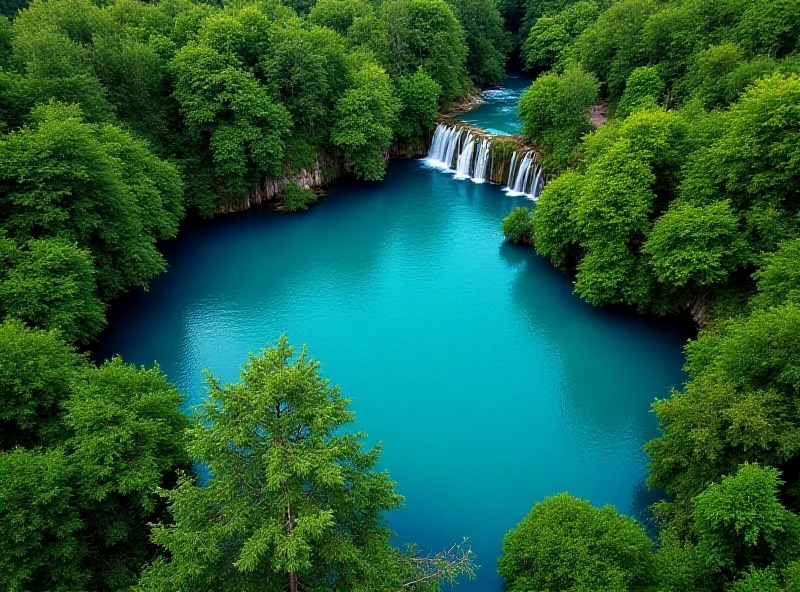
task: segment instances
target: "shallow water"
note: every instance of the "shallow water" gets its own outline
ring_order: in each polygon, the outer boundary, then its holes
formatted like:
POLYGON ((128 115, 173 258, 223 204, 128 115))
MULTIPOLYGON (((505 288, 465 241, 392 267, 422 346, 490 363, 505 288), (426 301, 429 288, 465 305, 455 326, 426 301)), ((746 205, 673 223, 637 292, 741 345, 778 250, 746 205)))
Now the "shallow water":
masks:
POLYGON ((642 445, 656 434, 656 423, 648 405, 680 384, 684 331, 667 323, 588 306, 572 294, 571 278, 559 273, 529 248, 503 244, 501 218, 527 199, 507 197, 498 186, 456 180, 417 161, 392 162, 382 183, 339 182, 306 214, 281 215, 262 207, 185 228, 164 250, 171 269, 153 281, 150 291, 130 294, 112 308, 109 326, 96 352, 100 358, 119 353, 129 362, 149 365, 155 360, 195 405, 205 394, 201 370, 207 368, 227 382, 235 379, 248 350, 258 350, 285 332, 293 344, 308 343, 325 376, 341 386, 371 444, 383 440, 382 467, 389 470, 407 504, 389 518, 400 542, 417 541, 423 549, 439 549, 468 535, 482 567, 477 581, 460 583, 457 590, 497 592, 502 585, 495 568, 503 537, 541 498, 564 491, 632 513, 649 500, 641 485, 647 470, 642 445))
POLYGON ((513 74, 506 77, 500 85, 484 91, 482 95, 486 102, 474 110, 461 115, 456 118, 466 123, 481 128, 492 134, 510 135, 521 134, 522 126, 518 113, 517 104, 520 98, 531 82, 529 78, 521 74, 513 74))

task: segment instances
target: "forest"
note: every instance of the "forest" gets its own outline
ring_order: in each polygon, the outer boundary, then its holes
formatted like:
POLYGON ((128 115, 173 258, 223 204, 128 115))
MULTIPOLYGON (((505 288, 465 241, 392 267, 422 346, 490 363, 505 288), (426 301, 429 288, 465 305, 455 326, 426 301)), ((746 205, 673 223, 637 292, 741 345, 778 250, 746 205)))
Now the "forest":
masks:
POLYGON ((611 518, 610 507, 591 517, 591 509, 559 497, 540 504, 505 541, 501 572, 514 590, 712 590, 761 591, 800 590, 800 355, 800 217, 800 3, 794 1, 702 0, 621 0, 609 3, 553 1, 516 7, 521 58, 527 68, 540 74, 518 104, 527 136, 541 145, 552 177, 534 210, 517 209, 503 223, 509 240, 530 244, 557 267, 575 272, 574 291, 591 304, 628 306, 656 314, 692 313, 702 331, 686 348, 687 385, 653 404, 662 434, 646 446, 650 459, 649 485, 667 494, 652 510, 660 535, 652 548, 641 529, 611 518), (557 531, 558 551, 542 533, 564 517, 593 540, 567 543, 575 531, 557 531), (600 99, 609 107, 610 121, 594 132, 586 109, 600 99), (530 566, 544 561, 553 566, 552 574, 531 573, 530 566))
MULTIPOLYGON (((441 111, 502 79, 509 63, 518 62, 536 78, 518 105, 526 138, 540 147, 550 179, 536 207, 515 210, 502 224, 509 241, 529 245, 575 279, 575 293, 595 306, 631 307, 650 315, 692 315, 701 331, 686 347, 687 384, 654 403, 662 434, 648 444, 651 488, 665 492, 647 524, 564 494, 541 501, 505 538, 498 568, 510 591, 800 591, 800 4, 795 0, 242 0, 218 3, 192 0, 3 0, 0 4, 0 508, 0 587, 12 591, 334 590, 361 591, 437 590, 496 565, 494 557, 476 557, 462 540, 433 555, 394 546, 386 515, 403 503, 387 473, 378 469, 380 448, 365 449, 346 398, 321 375, 318 362, 283 339, 247 359, 235 384, 207 375, 208 402, 187 417, 183 396, 158 366, 143 369, 116 358, 96 365, 89 353, 113 301, 167 270, 160 244, 175 237, 184 218, 209 217, 242 200, 258 183, 315 167, 340 168, 367 182, 382 180, 392 149, 421 150, 441 111), (587 109, 599 103, 609 112, 609 121, 594 131, 587 109)), ((284 211, 304 210, 318 195, 290 183, 277 206, 284 211)))

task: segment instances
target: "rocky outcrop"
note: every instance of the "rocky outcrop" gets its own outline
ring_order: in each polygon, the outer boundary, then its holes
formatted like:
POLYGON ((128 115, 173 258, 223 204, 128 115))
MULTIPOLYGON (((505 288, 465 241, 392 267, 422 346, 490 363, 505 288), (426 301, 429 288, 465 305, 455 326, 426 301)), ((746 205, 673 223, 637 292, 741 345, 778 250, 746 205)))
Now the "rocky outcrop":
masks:
POLYGON ((352 174, 351 168, 341 159, 318 154, 311 169, 301 169, 297 172, 280 178, 265 178, 260 182, 252 187, 245 196, 237 200, 233 200, 219 206, 215 210, 215 214, 231 213, 245 210, 253 206, 278 199, 283 195, 285 186, 289 183, 293 182, 305 188, 319 188, 337 179, 352 174))

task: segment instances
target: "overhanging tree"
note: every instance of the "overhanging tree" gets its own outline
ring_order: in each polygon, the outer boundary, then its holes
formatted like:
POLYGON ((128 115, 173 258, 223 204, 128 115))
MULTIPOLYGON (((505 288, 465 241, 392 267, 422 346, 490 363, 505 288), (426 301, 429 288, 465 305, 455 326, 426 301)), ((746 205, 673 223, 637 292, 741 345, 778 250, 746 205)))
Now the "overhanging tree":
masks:
POLYGON ((175 524, 161 524, 154 528, 153 541, 168 550, 168 557, 156 561, 144 574, 140 585, 146 590, 278 591, 306 589, 374 592, 435 587, 438 581, 473 571, 472 552, 459 545, 437 556, 421 558, 402 553, 388 543, 392 535, 383 514, 403 503, 387 473, 374 471, 381 448, 363 451, 363 434, 343 431, 355 418, 347 409, 348 401, 319 374, 319 364, 302 351, 298 356, 283 336, 277 346, 248 357, 238 383, 224 385, 208 374, 210 397, 199 409, 194 427, 190 430, 188 449, 192 460, 206 466, 210 477, 204 485, 185 477, 177 488, 166 493, 175 524))

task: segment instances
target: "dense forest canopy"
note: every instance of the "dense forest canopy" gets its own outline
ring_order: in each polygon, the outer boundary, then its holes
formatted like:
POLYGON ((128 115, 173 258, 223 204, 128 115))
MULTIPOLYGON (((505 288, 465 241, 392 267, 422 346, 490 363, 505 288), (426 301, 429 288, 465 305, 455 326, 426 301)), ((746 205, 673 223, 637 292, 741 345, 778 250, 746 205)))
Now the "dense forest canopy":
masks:
MULTIPOLYGON (((183 397, 158 368, 135 368, 116 358, 97 366, 82 352, 104 327, 106 306, 125 290, 144 287, 167 267, 158 243, 174 237, 185 215, 210 215, 240 201, 258 184, 316 168, 339 167, 365 180, 381 180, 392 148, 422 148, 438 114, 466 94, 501 80, 511 52, 537 77, 518 105, 527 139, 540 145, 551 177, 535 209, 517 209, 502 224, 509 240, 531 244, 558 267, 576 271, 575 292, 594 305, 620 305, 665 315, 691 312, 703 328, 686 349, 688 384, 653 405, 663 432, 648 445, 651 485, 667 494, 653 509, 654 539, 634 520, 564 495, 539 502, 506 539, 499 569, 510 590, 790 591, 800 589, 800 4, 794 0, 314 0, 225 2, 112 0, 6 0, 0 5, 0 455, 0 586, 13 591, 154 590, 430 590, 476 569, 465 544, 428 558, 391 545, 384 514, 402 502, 386 474, 375 471, 379 450, 363 451, 362 435, 346 432, 353 419, 345 399, 319 375, 317 363, 282 341, 248 360, 238 383, 223 385, 209 375, 210 400, 192 420, 181 411, 183 397), (602 100, 611 118, 595 131, 587 109, 602 100), (192 463, 206 465, 213 477, 198 482, 192 463)), ((317 194, 287 182, 279 207, 286 212, 306 209, 317 194)))
MULTIPOLYGON (((557 266, 576 271, 575 292, 594 305, 624 305, 661 314, 691 312, 703 330, 686 348, 689 383, 654 405, 663 434, 646 446, 651 459, 649 485, 666 492, 666 499, 652 508, 660 534, 650 553, 629 562, 621 570, 619 590, 800 590, 800 318, 797 307, 800 225, 800 3, 790 0, 622 0, 607 2, 554 0, 513 8, 521 16, 517 33, 523 64, 540 74, 519 103, 525 134, 545 149, 549 170, 555 174, 534 210, 518 209, 503 222, 509 240, 531 244, 557 266), (612 119, 593 132, 587 109, 598 97, 607 104, 612 119), (650 576, 646 584, 632 582, 646 567, 650 576)), ((508 565, 528 565, 508 575, 513 590, 540 589, 519 583, 538 576, 530 558, 547 551, 554 537, 565 545, 569 536, 538 505, 507 541, 508 565), (534 520, 542 524, 533 536, 523 534, 534 520), (525 550, 516 543, 523 535, 531 541, 525 550)), ((574 578, 589 577, 591 551, 587 549, 574 578)), ((548 590, 584 589, 560 583, 546 586, 548 590)), ((597 528, 606 520, 598 514, 591 522, 597 528)))
MULTIPOLYGON (((203 417, 192 423, 181 408, 185 399, 158 368, 134 368, 115 358, 97 367, 83 353, 104 327, 107 304, 126 290, 144 287, 167 268, 158 243, 174 237, 186 215, 208 216, 240 201, 267 179, 291 179, 301 171, 335 167, 369 181, 382 179, 392 143, 413 152, 423 148, 439 111, 476 87, 500 81, 511 44, 493 0, 322 0, 317 3, 246 2, 38 0, 0 3, 0 303, 0 588, 16 591, 235 589, 303 589, 430 590, 475 570, 471 549, 458 541, 445 552, 424 557, 392 546, 383 514, 401 503, 387 475, 373 471, 379 451, 362 452, 358 435, 339 434, 353 420, 344 400, 318 376, 316 363, 294 353, 285 342, 251 360, 241 386, 215 389, 211 400, 222 409, 211 430, 203 417), (227 412, 234 422, 246 420, 237 407, 242 397, 274 397, 278 418, 252 443, 221 432, 227 412), (271 446, 276 454, 305 454, 278 480, 272 464, 243 471, 248 453, 271 446), (204 462, 217 476, 207 488, 194 482, 192 462, 204 462), (221 436, 239 444, 227 458, 202 449, 221 436), (259 495, 230 499, 230 487, 258 487, 259 495), (257 514, 264 518, 241 531, 241 520, 257 514), (294 373, 294 384, 284 385, 284 365, 294 373), (293 416, 296 428, 283 434, 281 426, 293 416), (249 383, 278 373, 260 389, 249 383), (199 556, 198 537, 206 541, 207 554, 199 556), (232 520, 221 531, 217 513, 232 520), (288 526, 280 524, 289 507, 293 513, 288 526), (219 494, 232 504, 220 510, 219 494)), ((317 193, 286 181, 278 208, 286 212, 306 209, 317 193)), ((270 414, 252 412, 246 421, 260 427, 270 414)))

